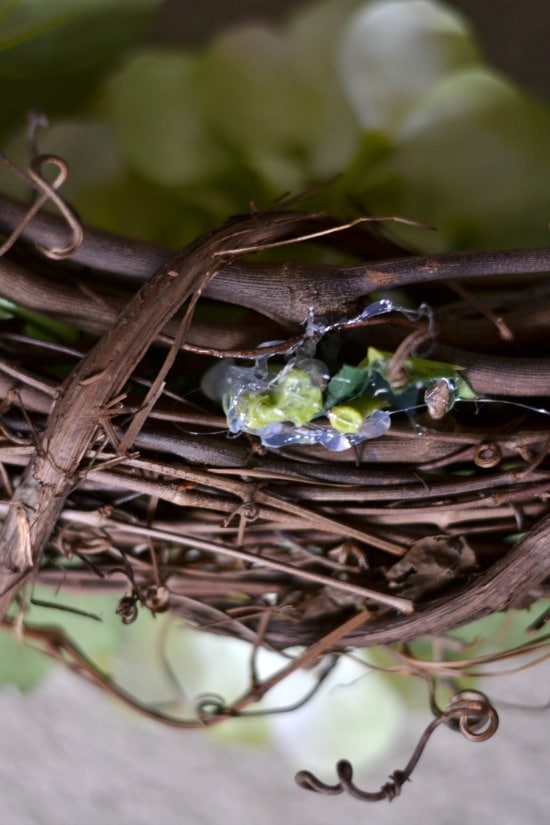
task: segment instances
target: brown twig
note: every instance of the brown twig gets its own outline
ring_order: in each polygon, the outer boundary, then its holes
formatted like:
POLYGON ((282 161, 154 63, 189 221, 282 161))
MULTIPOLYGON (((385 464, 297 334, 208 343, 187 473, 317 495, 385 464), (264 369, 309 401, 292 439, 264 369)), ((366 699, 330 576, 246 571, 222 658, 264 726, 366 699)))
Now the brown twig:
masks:
POLYGON ((107 333, 74 369, 50 415, 41 447, 31 461, 16 492, 12 509, 6 518, 0 538, 0 591, 2 595, 1 610, 3 614, 12 596, 12 589, 20 584, 39 560, 41 553, 62 509, 66 497, 74 483, 75 475, 96 432, 101 411, 122 388, 156 336, 180 305, 213 276, 212 255, 226 248, 236 232, 248 242, 263 243, 300 225, 300 219, 288 214, 270 215, 268 220, 256 216, 235 220, 190 247, 173 261, 163 266, 141 290, 122 312, 115 327, 107 333), (29 566, 21 540, 21 513, 26 521, 25 533, 32 548, 33 565, 29 566))

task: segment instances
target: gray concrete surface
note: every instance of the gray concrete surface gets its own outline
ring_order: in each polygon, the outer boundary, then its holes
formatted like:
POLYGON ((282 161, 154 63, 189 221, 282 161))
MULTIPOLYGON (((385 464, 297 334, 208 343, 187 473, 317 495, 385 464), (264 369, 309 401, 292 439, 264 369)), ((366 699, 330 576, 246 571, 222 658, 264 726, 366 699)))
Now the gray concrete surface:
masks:
MULTIPOLYGON (((2 759, 0 763, 1 822, 7 825, 195 825, 332 825, 336 822, 387 825, 404 822, 440 825, 543 825, 550 820, 548 713, 500 707, 501 727, 493 740, 480 744, 467 742, 457 734, 442 728, 435 735, 414 776, 397 801, 370 805, 343 796, 321 797, 302 791, 293 784, 293 769, 275 749, 244 749, 218 744, 201 733, 180 732, 134 718, 69 672, 57 670, 35 691, 25 696, 11 687, 0 692, 2 759)), ((496 678, 486 688, 493 698, 540 705, 548 700, 550 666, 545 663, 516 677, 496 678)), ((410 716, 398 749, 367 775, 357 777, 358 785, 377 788, 394 768, 403 767, 427 717, 410 716)))

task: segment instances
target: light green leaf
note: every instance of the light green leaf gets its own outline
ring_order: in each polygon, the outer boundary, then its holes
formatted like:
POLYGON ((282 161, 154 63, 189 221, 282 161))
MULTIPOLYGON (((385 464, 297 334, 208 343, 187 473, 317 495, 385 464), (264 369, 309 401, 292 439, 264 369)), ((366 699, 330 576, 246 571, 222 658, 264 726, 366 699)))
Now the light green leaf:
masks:
MULTIPOLYGON (((436 233, 422 233, 422 241, 431 249, 536 245, 548 244, 548 182, 550 178, 550 113, 541 105, 527 98, 487 69, 469 69, 447 77, 438 84, 410 116, 400 135, 394 152, 373 168, 363 170, 363 180, 359 185, 363 198, 373 210, 387 210, 423 221, 436 227, 436 233)), ((413 240, 419 236, 407 231, 399 235, 413 240)))
POLYGON ((228 156, 204 123, 201 110, 196 58, 183 53, 147 50, 132 58, 110 84, 107 100, 108 111, 120 140, 125 156, 133 168, 148 179, 166 186, 191 185, 203 182, 222 172, 228 164, 228 156))
POLYGON ((474 64, 478 58, 477 50, 467 26, 459 16, 445 7, 427 0, 381 0, 365 4, 351 19, 343 39, 340 54, 340 64, 343 87, 358 118, 365 129, 381 131, 397 135, 409 115, 441 79, 457 70, 474 64))
POLYGON ((347 25, 352 12, 358 5, 358 0, 327 0, 306 5, 291 18, 286 30, 292 62, 303 89, 304 102, 307 106, 307 122, 303 123, 304 128, 305 154, 304 163, 311 178, 323 178, 341 173, 348 164, 358 148, 361 133, 360 124, 344 93, 338 73, 337 62, 338 48, 342 32, 347 25))
POLYGON ((310 132, 309 122, 311 111, 310 101, 293 64, 293 57, 286 38, 277 31, 264 26, 251 24, 224 33, 207 48, 201 60, 199 70, 202 110, 208 127, 234 152, 236 158, 261 174, 273 189, 273 194, 279 195, 290 189, 295 190, 303 187, 303 164, 304 138, 310 132))
POLYGON ((285 37, 277 31, 261 25, 248 25, 225 33, 216 39, 205 52, 201 62, 202 103, 206 118, 213 128, 220 131, 228 141, 248 151, 264 151, 267 147, 294 148, 300 144, 300 135, 307 131, 308 101, 301 95, 300 80, 295 77, 289 48, 285 37))

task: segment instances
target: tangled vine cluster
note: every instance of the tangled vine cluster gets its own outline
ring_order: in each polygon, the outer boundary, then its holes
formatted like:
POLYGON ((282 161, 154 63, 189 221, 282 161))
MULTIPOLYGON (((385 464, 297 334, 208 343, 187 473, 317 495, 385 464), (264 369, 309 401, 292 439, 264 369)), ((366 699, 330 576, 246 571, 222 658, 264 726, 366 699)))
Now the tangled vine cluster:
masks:
MULTIPOLYGON (((61 158, 39 155, 23 175, 37 195, 31 207, 0 196, 0 226, 7 236, 0 250, 0 292, 5 320, 0 335, 2 530, 0 541, 0 599, 4 626, 21 629, 69 666, 148 715, 179 727, 205 726, 241 714, 295 669, 325 661, 317 682, 321 684, 337 657, 358 646, 402 644, 425 635, 436 636, 490 612, 529 604, 548 593, 550 454, 549 248, 416 256, 389 240, 371 218, 340 222, 324 214, 292 211, 288 204, 233 219, 179 252, 84 227, 57 191, 68 173, 61 158), (135 620, 141 608, 156 613, 168 610, 199 627, 280 651, 299 644, 304 650, 266 682, 253 679, 249 691, 229 707, 216 696, 199 702, 196 719, 180 720, 141 706, 94 667, 83 652, 53 629, 26 625, 23 609, 30 579, 67 588, 113 592, 113 609, 125 624, 135 620), (327 245, 337 263, 291 261, 292 244, 327 245), (218 401, 204 392, 204 378, 224 358, 232 370, 218 401), (290 249, 285 263, 258 261, 254 254, 276 246, 290 249), (61 219, 40 211, 48 199, 60 210, 61 219), (59 174, 47 184, 42 169, 53 163, 59 174), (406 288, 408 307, 401 306, 391 291, 406 288)), ((443 722, 479 741, 495 732, 499 718, 487 697, 473 691, 458 691, 445 711, 438 710, 407 767, 375 794, 357 789, 349 761, 337 764, 338 785, 326 786, 305 770, 296 778, 303 787, 326 793, 348 792, 362 799, 392 799, 411 774, 432 731, 443 722)))

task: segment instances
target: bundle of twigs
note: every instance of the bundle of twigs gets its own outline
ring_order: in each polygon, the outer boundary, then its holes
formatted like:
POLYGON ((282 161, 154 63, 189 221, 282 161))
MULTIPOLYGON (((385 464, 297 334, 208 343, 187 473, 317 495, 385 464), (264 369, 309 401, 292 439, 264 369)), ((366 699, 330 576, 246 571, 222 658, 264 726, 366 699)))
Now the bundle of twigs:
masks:
MULTIPOLYGON (((113 607, 127 623, 141 606, 154 612, 168 609, 201 627, 279 649, 305 644, 306 651, 290 669, 353 646, 403 642, 425 634, 436 635, 492 611, 528 604, 545 594, 549 575, 550 389, 550 248, 413 256, 381 235, 371 222, 354 221, 345 227, 323 214, 306 214, 282 209, 235 218, 178 253, 83 226, 40 173, 46 161, 65 171, 59 158, 40 157, 28 173, 39 196, 32 208, 0 197, 0 226, 6 234, 0 261, 0 295, 15 308, 0 331, 1 436, 3 486, 0 578, 3 612, 29 578, 82 591, 113 590, 113 607), (198 391, 201 377, 217 358, 231 357, 246 364, 259 355, 283 356, 306 340, 308 317, 329 330, 328 339, 352 362, 360 361, 369 346, 392 350, 396 374, 405 358, 418 351, 458 366, 480 399, 431 417, 423 410, 397 415, 387 435, 336 453, 311 445, 268 450, 251 434, 229 437, 224 413, 198 391), (430 303, 432 324, 395 314, 354 322, 373 292, 405 288, 413 304, 430 303), (293 263, 291 242, 332 244, 355 264, 293 263), (261 263, 253 253, 277 245, 289 249, 285 263, 261 263), (69 326, 72 335, 44 335, 47 318, 69 326), (38 211, 48 198, 62 209, 61 219, 38 211)), ((265 682, 230 710, 232 714, 270 689, 265 682)), ((49 635, 50 647, 59 653, 64 642, 49 635)))

